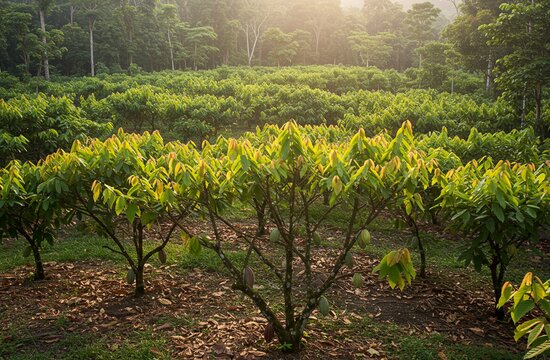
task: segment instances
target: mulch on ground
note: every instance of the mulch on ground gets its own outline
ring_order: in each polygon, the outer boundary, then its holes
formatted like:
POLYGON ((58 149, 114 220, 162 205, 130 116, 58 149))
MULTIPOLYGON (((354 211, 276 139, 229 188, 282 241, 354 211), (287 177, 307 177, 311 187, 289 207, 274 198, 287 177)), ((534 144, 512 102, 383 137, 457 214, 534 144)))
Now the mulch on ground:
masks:
MULTIPOLYGON (((47 281, 33 282, 29 280, 30 267, 21 267, 0 276, 0 334, 4 334, 4 342, 17 341, 8 332, 24 324, 35 341, 22 343, 18 351, 45 350, 69 334, 87 334, 106 340, 110 347, 115 347, 126 339, 129 332, 147 330, 168 339, 167 347, 174 358, 278 358, 282 356, 275 343, 267 344, 262 337, 266 322, 259 314, 250 301, 231 289, 231 282, 221 274, 195 269, 184 271, 176 265, 156 267, 149 266, 146 270, 147 295, 138 299, 131 297, 133 288, 125 282, 121 269, 107 262, 81 262, 77 263, 46 263, 47 281)), ((364 286, 356 290, 348 280, 339 281, 327 295, 333 305, 330 315, 324 318, 315 312, 309 326, 306 350, 296 357, 303 359, 334 358, 385 358, 389 348, 397 345, 387 339, 379 339, 364 332, 358 324, 368 317, 371 321, 399 325, 404 335, 421 336, 436 332, 446 335, 455 343, 486 345, 517 352, 522 348, 513 341, 513 325, 499 323, 492 316, 492 298, 486 290, 470 290, 460 287, 460 275, 446 274, 432 274, 426 279, 418 279, 403 292, 391 289, 370 272, 378 261, 364 254, 357 254, 354 271, 361 271, 364 277, 364 286)), ((320 270, 329 266, 332 253, 337 250, 319 249, 317 256, 316 270, 320 270)), ((152 356, 160 349, 151 349, 152 356)))

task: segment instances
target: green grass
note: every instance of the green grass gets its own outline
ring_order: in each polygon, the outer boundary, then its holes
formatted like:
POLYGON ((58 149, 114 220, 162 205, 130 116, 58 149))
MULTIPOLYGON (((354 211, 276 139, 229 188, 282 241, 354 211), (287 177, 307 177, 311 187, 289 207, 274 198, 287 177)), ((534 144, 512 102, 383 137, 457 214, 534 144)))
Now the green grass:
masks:
MULTIPOLYGON (((421 236, 427 255, 427 266, 428 272, 456 272, 466 275, 464 285, 474 288, 482 284, 490 286, 490 273, 488 267, 483 267, 481 273, 476 273, 472 266, 465 268, 464 263, 458 260, 460 253, 465 242, 436 237, 432 233, 421 231, 421 236)), ((373 236, 372 241, 364 251, 356 249, 353 251, 363 251, 380 259, 391 251, 404 246, 411 249, 414 263, 418 269, 420 260, 417 249, 412 246, 410 233, 405 229, 397 229, 392 221, 383 217, 377 217, 368 227, 373 236)), ((506 280, 517 283, 521 281, 526 272, 530 271, 544 279, 550 278, 550 269, 547 265, 549 260, 547 255, 537 263, 532 262, 532 256, 536 254, 530 249, 524 247, 512 261, 507 271, 506 280)), ((325 223, 328 227, 344 231, 346 228, 350 213, 349 209, 339 208, 332 212, 325 223)), ((327 208, 319 204, 311 210, 319 217, 327 208)), ((337 239, 332 242, 325 241, 322 245, 330 247, 340 247, 341 243, 337 239)))
POLYGON ((441 334, 434 334, 426 338, 412 337, 403 337, 398 340, 398 348, 394 355, 399 359, 416 360, 441 360, 440 353, 444 354, 448 359, 457 360, 472 360, 476 359, 491 360, 519 360, 524 357, 519 354, 515 354, 502 350, 493 348, 468 345, 457 345, 441 334))
MULTIPOLYGON (((92 235, 82 235, 70 234, 68 237, 58 241, 52 246, 48 244, 44 244, 42 250, 42 257, 44 262, 54 261, 61 262, 74 262, 78 261, 98 259, 122 263, 126 260, 107 249, 103 248, 104 245, 112 245, 107 239, 92 235)), ((25 241, 21 239, 6 241, 0 246, 0 272, 5 272, 15 267, 25 265, 33 265, 34 263, 32 256, 25 258, 22 253, 27 245, 25 241)))
POLYGON ((32 345, 36 340, 31 336, 17 338, 13 341, 7 344, 0 339, 0 357, 12 360, 31 360, 54 359, 72 360, 103 359, 107 360, 126 359, 132 360, 149 359, 170 359, 170 354, 166 348, 166 340, 160 337, 156 336, 150 331, 134 332, 126 336, 119 334, 123 340, 115 345, 111 342, 112 336, 107 339, 99 338, 94 335, 87 335, 67 334, 58 342, 53 344, 48 348, 41 347, 33 348, 32 345), (17 345, 21 344, 26 344, 33 349, 24 352, 18 351, 17 345))
MULTIPOLYGON (((443 353, 450 360, 517 360, 522 359, 522 354, 513 354, 504 350, 473 345, 456 344, 443 334, 437 333, 433 333, 429 335, 413 336, 410 335, 397 325, 379 322, 366 316, 363 319, 352 322, 348 327, 355 332, 357 332, 366 339, 373 338, 384 341, 386 354, 392 359, 415 360, 441 360, 440 353, 443 353), (388 346, 393 343, 397 346, 388 346)), ((329 327, 333 326, 335 331, 342 326, 340 322, 334 322, 327 324, 329 327)))
MULTIPOLYGON (((116 248, 115 244, 109 239, 95 235, 80 234, 73 230, 61 239, 55 242, 53 246, 44 243, 41 252, 43 262, 73 262, 98 260, 111 262, 118 265, 124 266, 128 264, 125 258, 104 247, 108 246, 116 248)), ((214 252, 204 249, 197 255, 193 255, 186 253, 181 242, 173 241, 166 246, 165 251, 167 255, 167 264, 179 264, 183 269, 194 268, 200 268, 208 271, 223 272, 223 264, 214 252)), ((14 239, 0 244, 0 272, 7 272, 16 267, 27 265, 34 265, 34 257, 24 257, 23 253, 27 243, 21 239, 14 239)), ((230 254, 237 264, 241 264, 245 256, 245 252, 235 251, 230 254)), ((145 251, 151 250, 158 243, 146 242, 145 251)), ((161 265, 158 257, 154 256, 149 261, 156 266, 161 265)), ((127 242, 127 248, 130 255, 134 253, 132 244, 127 242)))

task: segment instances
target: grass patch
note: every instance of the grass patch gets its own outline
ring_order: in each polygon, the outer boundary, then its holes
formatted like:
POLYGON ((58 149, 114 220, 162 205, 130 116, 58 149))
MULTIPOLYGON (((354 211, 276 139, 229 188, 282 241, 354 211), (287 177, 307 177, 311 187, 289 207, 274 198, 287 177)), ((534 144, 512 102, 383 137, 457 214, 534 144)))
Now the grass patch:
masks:
POLYGON ((13 351, 18 344, 35 342, 33 339, 17 339, 7 347, 5 343, 0 342, 0 353, 5 359, 16 360, 31 360, 54 359, 70 360, 103 359, 107 360, 126 359, 170 359, 170 354, 166 349, 166 340, 160 337, 155 336, 149 331, 143 332, 134 332, 126 339, 118 343, 109 343, 108 340, 112 340, 112 336, 108 339, 98 339, 97 336, 87 335, 68 334, 58 342, 45 349, 42 347, 37 347, 27 352, 17 352, 13 351))
POLYGON ((523 358, 523 355, 515 354, 499 349, 469 345, 458 345, 452 342, 441 334, 433 334, 425 338, 413 337, 403 337, 399 339, 398 348, 394 354, 398 359, 417 360, 439 360, 443 358, 443 353, 448 359, 459 360, 472 360, 476 359, 493 360, 519 360, 523 358))
MULTIPOLYGON (((43 244, 42 251, 42 258, 44 262, 54 261, 59 262, 73 262, 87 260, 98 259, 120 263, 126 262, 123 258, 103 247, 105 245, 110 245, 109 240, 98 236, 73 234, 59 240, 52 246, 48 244, 43 244)), ((4 242, 0 247, 0 272, 5 272, 15 267, 35 264, 32 256, 25 258, 22 254, 28 243, 21 239, 11 239, 4 242)))

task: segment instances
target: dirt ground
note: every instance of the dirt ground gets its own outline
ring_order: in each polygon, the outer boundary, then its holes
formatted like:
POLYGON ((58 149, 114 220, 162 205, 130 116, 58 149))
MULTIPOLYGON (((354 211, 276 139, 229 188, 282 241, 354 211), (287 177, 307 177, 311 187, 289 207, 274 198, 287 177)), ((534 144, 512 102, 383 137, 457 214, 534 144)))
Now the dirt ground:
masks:
MULTIPOLYGON (((231 289, 231 282, 222 274, 195 269, 183 273, 176 265, 146 268, 147 295, 138 299, 132 297, 132 286, 127 284, 119 269, 111 263, 98 262, 46 263, 48 279, 40 282, 31 282, 28 276, 32 267, 21 267, 0 275, 0 331, 5 334, 23 324, 34 337, 34 342, 21 344, 19 350, 46 349, 70 334, 85 334, 108 340, 109 346, 115 347, 132 331, 149 329, 166 339, 170 354, 176 358, 282 358, 276 341, 268 345, 262 337, 266 323, 249 300, 231 289)), ((492 315, 492 299, 488 291, 462 288, 460 274, 429 274, 428 279, 418 279, 403 292, 392 289, 370 272, 377 261, 366 255, 362 254, 355 257, 355 267, 362 270, 365 281, 361 289, 355 289, 348 280, 339 281, 327 295, 333 305, 330 315, 324 318, 316 312, 309 325, 306 350, 295 357, 303 359, 333 358, 337 359, 362 358, 386 358, 395 344, 392 340, 365 330, 364 323, 399 327, 401 335, 422 336, 436 332, 443 334, 458 344, 476 344, 521 352, 521 346, 513 342, 513 325, 497 322, 492 315)), ((6 335, 3 341, 7 343, 15 340, 6 335)), ((328 259, 332 250, 322 249, 328 259)), ((152 355, 159 349, 151 349, 152 355)))

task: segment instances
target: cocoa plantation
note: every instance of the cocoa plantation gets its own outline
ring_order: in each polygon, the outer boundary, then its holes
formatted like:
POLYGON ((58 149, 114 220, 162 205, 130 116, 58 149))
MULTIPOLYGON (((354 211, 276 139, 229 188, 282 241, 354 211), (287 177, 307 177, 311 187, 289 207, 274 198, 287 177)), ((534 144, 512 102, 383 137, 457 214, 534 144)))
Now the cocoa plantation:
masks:
POLYGON ((0 1, 0 359, 543 359, 550 355, 550 114, 548 104, 550 9, 546 1, 436 1, 410 4, 405 1, 144 1, 0 1))

